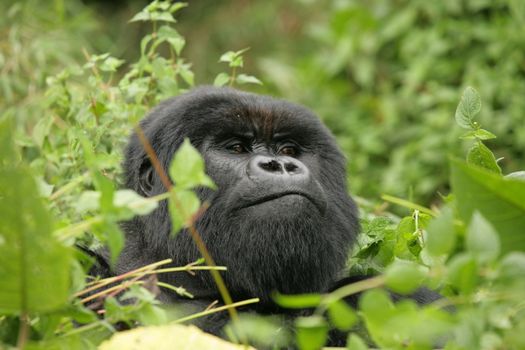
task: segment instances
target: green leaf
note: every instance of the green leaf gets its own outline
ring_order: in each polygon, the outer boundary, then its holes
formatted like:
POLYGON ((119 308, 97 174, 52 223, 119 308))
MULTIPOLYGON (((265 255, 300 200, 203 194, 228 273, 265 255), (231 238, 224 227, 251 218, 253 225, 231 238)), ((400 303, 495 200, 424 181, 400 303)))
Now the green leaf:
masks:
POLYGON ((160 27, 157 33, 159 42, 165 41, 169 43, 174 49, 177 55, 179 55, 185 45, 185 39, 173 28, 167 25, 165 25, 160 27))
POLYGON ((216 188, 216 187, 212 180, 205 174, 205 165, 201 155, 190 143, 189 139, 185 139, 180 147, 174 156, 169 169, 169 175, 174 182, 177 189, 190 189, 199 186, 204 186, 212 188, 216 188))
POLYGON ((525 251, 525 200, 525 182, 514 179, 506 179, 500 176, 482 169, 466 164, 459 160, 451 159, 451 184, 456 197, 459 214, 464 222, 469 222, 474 212, 478 211, 486 218, 499 234, 501 245, 501 252, 504 254, 511 251, 525 251))
POLYGON ((181 69, 179 69, 179 72, 184 81, 190 86, 194 86, 194 73, 187 67, 181 67, 181 69))
POLYGON ((394 305, 385 291, 377 289, 375 289, 365 292, 359 301, 359 308, 367 320, 367 322, 371 322, 378 325, 382 324, 388 320, 388 318, 392 316, 395 311, 394 305))
POLYGON ((100 201, 101 193, 97 191, 84 191, 74 205, 77 212, 80 213, 85 213, 83 212, 98 210, 100 207, 100 201))
POLYGON ((193 191, 187 190, 176 190, 174 187, 169 198, 169 208, 172 225, 172 233, 177 234, 183 227, 187 227, 190 225, 194 215, 200 207, 200 202, 197 196, 193 191))
POLYGON ((216 77, 214 81, 214 86, 219 87, 226 85, 230 80, 230 76, 226 73, 222 72, 224 73, 219 73, 216 77))
POLYGON ((328 315, 331 322, 334 326, 340 330, 345 331, 349 330, 357 323, 358 319, 357 315, 353 309, 345 302, 341 300, 337 300, 329 304, 328 309, 328 315))
POLYGON ((125 189, 116 191, 114 195, 113 202, 114 206, 118 208, 125 208, 129 210, 132 214, 139 215, 146 215, 152 212, 158 206, 156 202, 148 198, 143 197, 138 194, 132 190, 125 189))
POLYGON ((463 294, 469 294, 473 292, 477 285, 479 277, 478 274, 478 266, 476 260, 472 255, 466 254, 461 254, 454 257, 448 264, 448 281, 463 294))
POLYGON ((150 14, 144 11, 142 11, 131 17, 133 18, 128 21, 130 22, 145 21, 149 21, 150 19, 150 14))
POLYGON ((419 287, 420 287, 426 276, 425 270, 422 266, 410 261, 398 260, 385 269, 385 285, 395 292, 403 294, 409 294, 419 287))
POLYGON ((102 64, 99 66, 100 70, 108 72, 116 72, 117 70, 125 61, 123 60, 112 57, 108 57, 108 58, 104 60, 102 64))
POLYGON ((427 231, 427 235, 425 240, 427 249, 430 254, 434 256, 447 255, 453 250, 456 242, 456 236, 454 226, 454 218, 452 210, 450 207, 445 207, 441 209, 441 214, 430 222, 427 231))
POLYGON ((102 237, 106 242, 110 252, 110 259, 112 265, 116 262, 121 251, 124 246, 124 236, 119 226, 114 221, 110 220, 104 220, 102 223, 98 224, 93 227, 97 234, 97 237, 102 237))
POLYGON ((53 311, 63 306, 67 301, 69 294, 70 280, 71 250, 58 242, 52 234, 53 224, 49 213, 46 209, 38 193, 37 186, 28 169, 24 164, 14 160, 16 152, 12 142, 13 133, 9 123, 4 121, 0 123, 0 157, 2 165, 0 169, 0 225, 0 279, 2 287, 0 289, 0 313, 15 314, 53 311))
POLYGON ((367 350, 369 349, 364 340, 363 340, 357 335, 353 333, 350 333, 348 337, 346 348, 349 350, 367 350))
POLYGON ((501 169, 497 163, 494 155, 482 142, 478 142, 472 146, 468 152, 467 157, 467 163, 475 165, 486 169, 497 174, 501 174, 501 169))
POLYGON ((243 74, 241 74, 237 76, 236 81, 239 84, 247 84, 249 83, 254 84, 263 85, 261 81, 258 79, 256 77, 243 74))
POLYGON ((178 11, 183 8, 187 7, 188 5, 188 3, 182 2, 176 2, 169 7, 168 11, 173 14, 174 13, 178 11))
POLYGON ((301 350, 318 350, 325 344, 327 337, 329 327, 325 319, 320 316, 311 316, 309 317, 299 317, 295 320, 297 344, 301 350))
POLYGON ((235 58, 236 57, 236 53, 232 51, 229 51, 221 55, 219 62, 224 62, 228 63, 232 62, 235 58))
POLYGON ((512 252, 502 258, 501 263, 499 267, 499 274, 501 278, 512 281, 525 281, 525 253, 521 252, 512 252))
POLYGON ((480 129, 469 131, 464 134, 459 138, 463 139, 475 139, 484 140, 495 139, 496 135, 486 130, 480 128, 480 129))
POLYGON ((473 129, 474 123, 474 116, 480 112, 481 108, 481 100, 479 95, 477 91, 471 87, 467 87, 463 93, 461 100, 456 110, 455 117, 457 124, 462 127, 468 129, 473 129))
POLYGON ((276 293, 273 296, 274 301, 280 306, 286 308, 295 309, 312 308, 316 307, 320 304, 321 300, 321 294, 307 294, 291 295, 287 295, 276 293))
POLYGON ((480 262, 492 261, 496 259, 500 251, 500 243, 498 234, 490 224, 477 210, 473 215, 467 230, 466 243, 467 250, 471 252, 478 260, 480 262))
POLYGON ((50 130, 53 123, 53 118, 46 116, 42 116, 35 125, 32 132, 32 137, 36 145, 41 148, 43 146, 45 138, 49 135, 50 130))

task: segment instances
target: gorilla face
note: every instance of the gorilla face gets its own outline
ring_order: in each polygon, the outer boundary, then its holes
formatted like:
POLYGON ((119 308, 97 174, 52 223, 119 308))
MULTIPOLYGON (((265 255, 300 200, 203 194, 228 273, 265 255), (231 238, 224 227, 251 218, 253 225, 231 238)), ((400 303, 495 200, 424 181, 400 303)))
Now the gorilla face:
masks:
MULTIPOLYGON (((271 292, 276 291, 288 294, 325 291, 343 269, 347 255, 358 229, 355 205, 347 194, 344 158, 336 145, 333 137, 313 113, 302 107, 284 101, 224 88, 201 88, 162 103, 143 120, 141 126, 165 169, 186 136, 205 158, 207 173, 218 186, 218 190, 196 189, 201 200, 209 201, 209 208, 196 223, 196 227, 217 264, 226 266, 229 270, 223 274, 227 286, 234 298, 261 297, 259 307, 268 308, 271 292)), ((156 211, 145 217, 138 217, 122 225, 126 234, 126 246, 117 265, 117 274, 166 258, 172 258, 176 266, 188 264, 198 259, 200 255, 188 232, 184 230, 172 236, 167 204, 163 202, 156 211)), ((127 148, 124 166, 127 187, 147 196, 159 194, 166 191, 150 163, 142 145, 134 134, 127 148)), ((218 294, 210 273, 204 272, 194 276, 184 273, 159 276, 166 282, 183 286, 199 299, 217 298, 218 294)), ((163 295, 163 299, 171 299, 176 295, 163 295)))

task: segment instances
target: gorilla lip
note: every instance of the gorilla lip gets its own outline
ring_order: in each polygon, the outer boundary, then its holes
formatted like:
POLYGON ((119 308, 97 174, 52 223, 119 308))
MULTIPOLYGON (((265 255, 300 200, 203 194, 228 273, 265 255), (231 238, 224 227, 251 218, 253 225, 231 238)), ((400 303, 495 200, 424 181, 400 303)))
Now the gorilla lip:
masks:
POLYGON ((293 191, 288 191, 282 192, 272 194, 256 199, 245 204, 243 204, 235 209, 242 209, 258 205, 267 202, 291 195, 297 195, 303 197, 307 199, 311 202, 318 208, 320 212, 324 212, 323 208, 312 198, 307 194, 303 192, 293 191))

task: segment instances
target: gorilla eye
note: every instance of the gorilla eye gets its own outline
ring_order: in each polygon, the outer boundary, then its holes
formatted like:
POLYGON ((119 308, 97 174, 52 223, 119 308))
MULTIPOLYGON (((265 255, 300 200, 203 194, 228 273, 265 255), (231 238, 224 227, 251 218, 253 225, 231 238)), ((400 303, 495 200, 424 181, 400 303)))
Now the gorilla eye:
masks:
POLYGON ((279 154, 287 156, 292 156, 290 157, 296 156, 298 152, 296 147, 294 146, 286 146, 284 147, 283 147, 279 150, 279 154))
POLYGON ((228 146, 228 149, 234 153, 239 154, 247 153, 248 151, 244 145, 240 143, 235 143, 235 144, 228 146))

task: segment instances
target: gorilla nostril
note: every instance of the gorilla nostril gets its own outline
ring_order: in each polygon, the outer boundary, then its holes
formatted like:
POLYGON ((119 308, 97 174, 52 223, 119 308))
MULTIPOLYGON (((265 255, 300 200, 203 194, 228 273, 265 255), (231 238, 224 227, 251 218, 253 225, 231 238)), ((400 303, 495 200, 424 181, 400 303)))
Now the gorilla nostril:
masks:
POLYGON ((284 169, 285 167, 286 172, 293 174, 293 173, 297 172, 297 171, 299 167, 293 163, 289 162, 288 162, 284 164, 284 169))
POLYGON ((283 169, 281 165, 278 161, 274 160, 269 160, 271 161, 261 162, 259 164, 260 168, 269 172, 278 172, 282 173, 283 171, 283 169))

